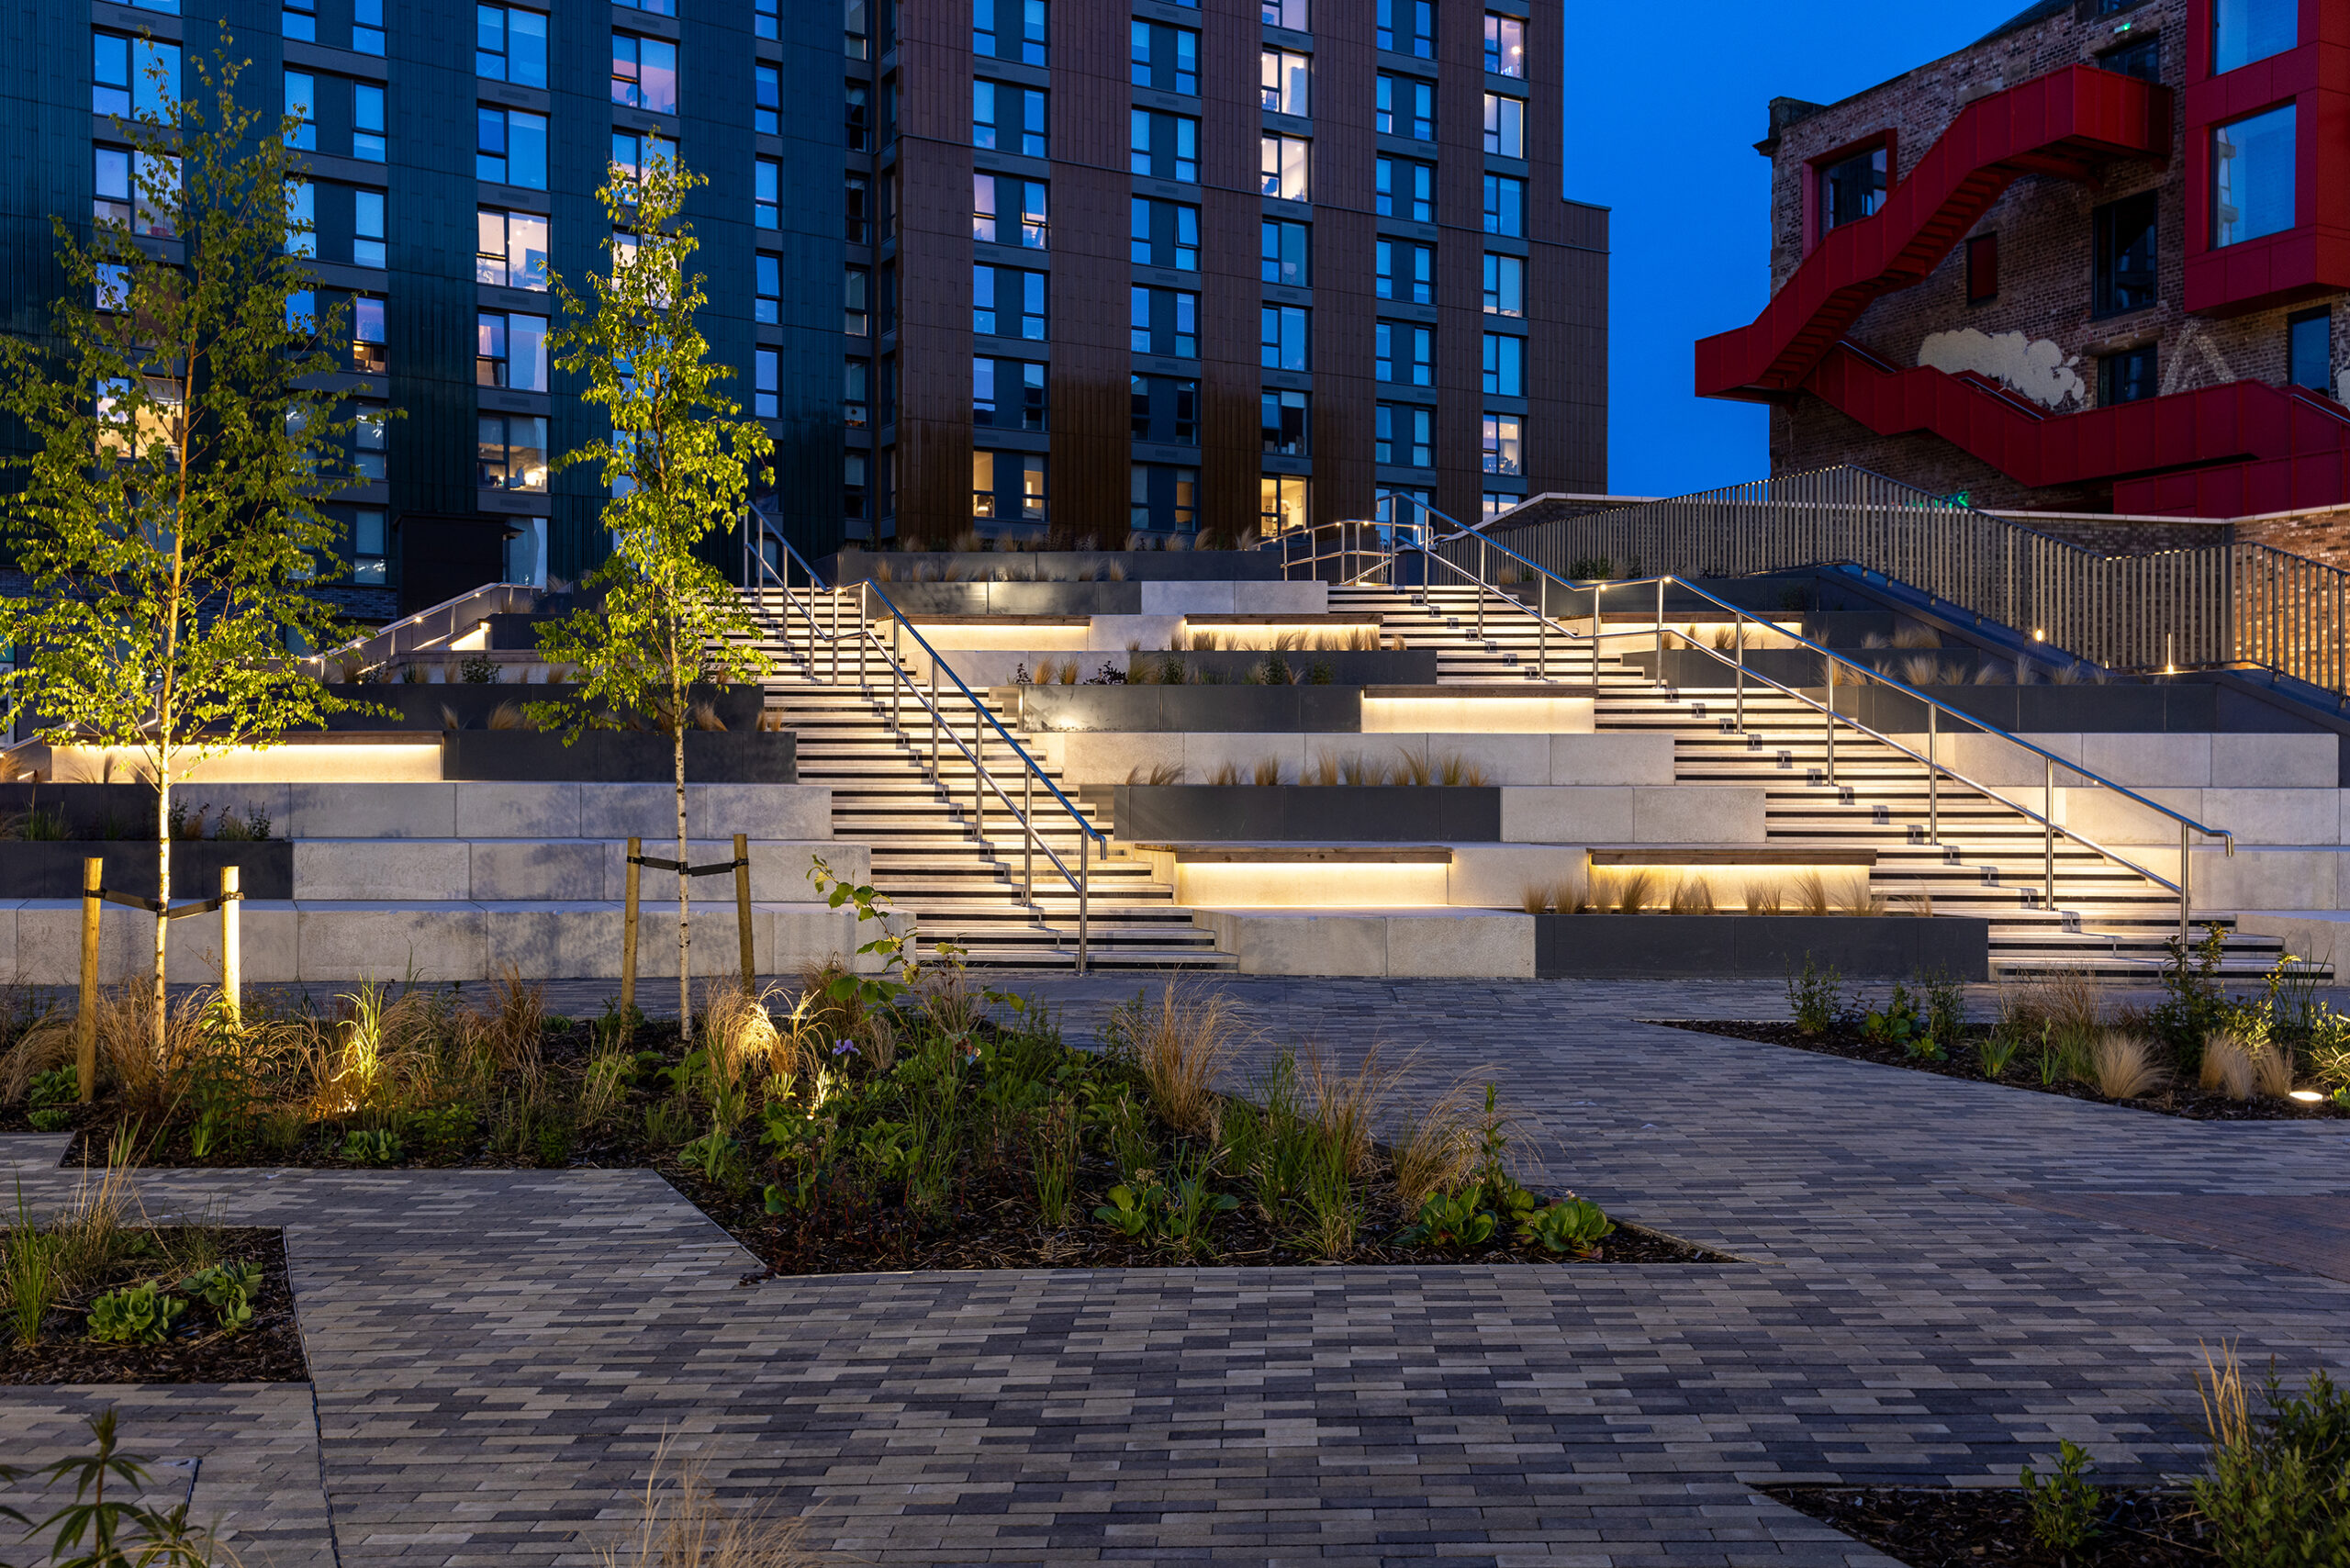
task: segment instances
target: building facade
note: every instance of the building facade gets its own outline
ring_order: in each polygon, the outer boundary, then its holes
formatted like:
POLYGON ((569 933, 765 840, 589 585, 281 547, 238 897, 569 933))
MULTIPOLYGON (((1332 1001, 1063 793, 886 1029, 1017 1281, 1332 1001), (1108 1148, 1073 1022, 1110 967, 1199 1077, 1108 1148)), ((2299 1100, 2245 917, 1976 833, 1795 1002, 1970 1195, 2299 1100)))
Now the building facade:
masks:
POLYGON ((129 163, 115 122, 228 36, 253 106, 298 114, 319 304, 349 303, 361 487, 341 500, 351 581, 395 588, 490 541, 487 569, 525 580, 579 577, 605 550, 591 475, 549 463, 595 430, 548 365, 549 270, 576 280, 599 266, 608 224, 595 194, 610 171, 667 149, 710 182, 688 201, 711 299, 703 329, 778 449, 756 487, 789 538, 812 555, 851 540, 946 542, 971 533, 1247 538, 1277 521, 1370 515, 1378 487, 1407 489, 1463 518, 1533 492, 1605 487, 1606 214, 1561 199, 1559 0, 1231 0, 1098 7, 1066 0, 11 0, 0 121, 16 152, 0 218, 7 329, 39 331, 60 286, 49 215, 125 212, 129 163))
POLYGON ((2342 506, 2350 490, 2350 143, 2340 132, 2350 87, 2350 0, 2053 0, 2031 7, 1974 46, 1830 106, 1775 99, 1762 152, 1772 160, 1771 305, 1756 321, 1697 344, 1698 391, 1768 402, 1774 473, 1852 462, 1983 507, 2230 519, 2342 506))

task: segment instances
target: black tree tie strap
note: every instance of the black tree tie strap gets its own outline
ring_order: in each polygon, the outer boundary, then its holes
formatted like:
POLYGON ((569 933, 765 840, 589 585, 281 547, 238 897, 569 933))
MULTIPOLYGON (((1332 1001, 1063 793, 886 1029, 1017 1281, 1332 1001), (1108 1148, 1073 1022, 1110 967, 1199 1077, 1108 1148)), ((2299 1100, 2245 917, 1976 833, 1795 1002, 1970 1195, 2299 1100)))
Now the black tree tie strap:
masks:
POLYGON ((102 902, 142 911, 170 920, 216 912, 230 900, 241 902, 244 896, 241 891, 224 894, 208 900, 168 908, 160 901, 137 893, 115 890, 100 887, 94 895, 102 902))
POLYGON ((694 868, 678 861, 639 855, 625 857, 627 863, 647 868, 679 872, 688 877, 700 877, 728 873, 742 868, 747 868, 751 863, 747 857, 694 868))

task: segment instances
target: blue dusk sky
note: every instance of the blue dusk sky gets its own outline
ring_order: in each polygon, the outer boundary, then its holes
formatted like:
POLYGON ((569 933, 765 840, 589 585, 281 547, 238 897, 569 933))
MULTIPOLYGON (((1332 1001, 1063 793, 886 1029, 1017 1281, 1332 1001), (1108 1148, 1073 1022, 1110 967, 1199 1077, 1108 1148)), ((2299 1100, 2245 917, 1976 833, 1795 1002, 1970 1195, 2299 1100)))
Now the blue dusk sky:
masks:
POLYGON ((1614 494, 1673 495, 1766 476, 1766 415, 1762 406, 1696 398, 1691 392, 1695 340, 1751 320, 1767 300, 1769 162, 1751 148, 1767 131, 1767 102, 1778 95, 1829 104, 1965 46, 2026 8, 2030 0, 1696 0, 1678 6, 1596 6, 1568 0, 1565 118, 1567 196, 1612 207, 1610 488, 1614 494))

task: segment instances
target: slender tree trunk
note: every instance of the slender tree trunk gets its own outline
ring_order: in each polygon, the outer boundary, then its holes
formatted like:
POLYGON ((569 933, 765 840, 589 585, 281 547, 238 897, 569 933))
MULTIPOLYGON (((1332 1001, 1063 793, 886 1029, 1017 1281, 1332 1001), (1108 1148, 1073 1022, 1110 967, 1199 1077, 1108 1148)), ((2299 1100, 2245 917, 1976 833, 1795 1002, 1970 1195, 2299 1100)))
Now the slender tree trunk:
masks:
POLYGON ((151 1039, 156 1063, 162 1063, 165 1045, 166 971, 168 924, 162 912, 168 908, 171 881, 172 840, 170 814, 171 783, 170 755, 167 747, 157 747, 158 825, 158 907, 153 924, 153 967, 151 997, 153 1014, 151 1039))
POLYGON ((688 976, 689 919, 688 906, 690 881, 684 869, 688 857, 688 829, 685 749, 687 716, 685 710, 686 692, 673 682, 673 741, 677 857, 680 868, 677 874, 677 968, 681 1027, 685 1044, 691 1046, 692 1029, 688 976))

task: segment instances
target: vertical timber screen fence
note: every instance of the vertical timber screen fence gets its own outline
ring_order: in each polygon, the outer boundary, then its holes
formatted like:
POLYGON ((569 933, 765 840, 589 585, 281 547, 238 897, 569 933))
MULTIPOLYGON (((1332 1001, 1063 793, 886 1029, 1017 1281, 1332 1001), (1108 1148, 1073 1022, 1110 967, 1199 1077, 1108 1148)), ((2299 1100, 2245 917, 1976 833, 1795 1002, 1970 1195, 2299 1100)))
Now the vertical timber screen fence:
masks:
MULTIPOLYGON (((1847 563, 1886 576, 1947 603, 2041 637, 2053 648, 2115 670, 2142 671, 2246 663, 2263 666, 2339 694, 2350 691, 2350 572, 2259 544, 2228 543, 2138 555, 2107 556, 1856 467, 1841 466, 1507 530, 1509 546, 1559 577, 1573 577, 1578 565, 1606 559, 1615 576, 1736 576, 1847 563)), ((1437 547, 1445 559, 1473 569, 1476 539, 1458 537, 1437 547)))

